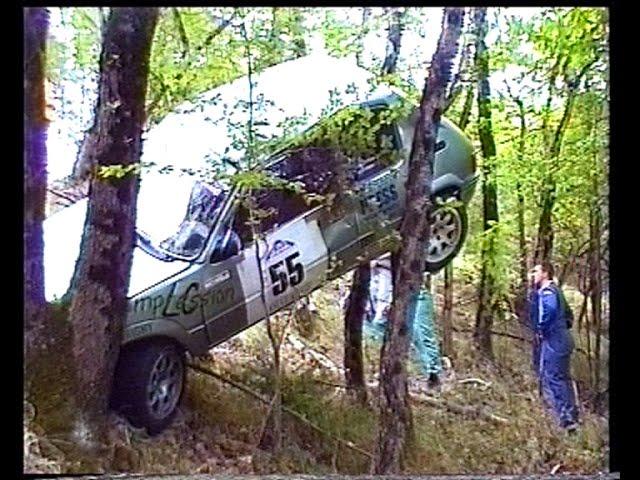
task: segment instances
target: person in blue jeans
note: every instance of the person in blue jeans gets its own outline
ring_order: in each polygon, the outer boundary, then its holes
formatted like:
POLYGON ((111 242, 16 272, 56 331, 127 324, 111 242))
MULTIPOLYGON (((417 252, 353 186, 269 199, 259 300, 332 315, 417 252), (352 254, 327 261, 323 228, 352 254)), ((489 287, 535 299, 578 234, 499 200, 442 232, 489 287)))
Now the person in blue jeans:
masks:
MULTIPOLYGON (((412 345, 414 361, 421 374, 428 378, 430 387, 439 384, 439 376, 442 372, 442 364, 434 321, 434 310, 432 296, 426 289, 422 288, 410 304, 409 313, 413 317, 412 345)), ((365 335, 373 340, 382 341, 386 327, 393 292, 390 259, 387 257, 373 262, 371 266, 370 294, 365 321, 363 325, 365 335)))
POLYGON ((553 266, 549 263, 535 265, 532 271, 534 286, 530 301, 530 317, 531 325, 536 333, 538 341, 538 349, 537 360, 534 355, 534 364, 538 364, 538 373, 542 388, 543 399, 552 410, 561 427, 573 432, 577 427, 578 413, 570 371, 570 360, 574 345, 573 338, 569 330, 570 326, 563 296, 558 286, 553 282, 554 272, 553 266))

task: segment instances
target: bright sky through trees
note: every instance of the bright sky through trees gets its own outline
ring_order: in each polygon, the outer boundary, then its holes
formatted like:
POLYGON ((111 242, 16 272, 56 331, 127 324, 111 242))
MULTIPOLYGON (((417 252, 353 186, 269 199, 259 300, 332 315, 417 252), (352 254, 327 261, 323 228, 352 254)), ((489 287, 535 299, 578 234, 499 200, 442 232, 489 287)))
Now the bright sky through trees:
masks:
MULTIPOLYGON (((48 167, 50 180, 59 179, 70 174, 83 133, 90 126, 96 94, 97 62, 94 68, 81 72, 74 72, 60 82, 54 96, 52 84, 48 89, 49 116, 51 121, 48 140, 49 160, 48 167)), ((435 51, 442 15, 442 8, 413 8, 409 11, 417 16, 417 24, 410 25, 403 33, 398 72, 421 89, 426 73, 427 63, 435 51)), ((325 51, 321 25, 328 11, 334 12, 336 20, 347 22, 357 28, 362 24, 362 12, 360 8, 343 7, 339 8, 308 8, 304 23, 309 32, 313 32, 307 40, 309 54, 315 54, 325 51)), ((71 8, 50 8, 51 14, 50 38, 66 46, 60 54, 66 59, 63 68, 69 71, 74 68, 74 57, 77 53, 74 38, 77 32, 70 15, 71 8)), ((364 38, 363 62, 367 65, 375 65, 381 61, 386 47, 386 22, 382 22, 376 29, 372 29, 364 38)), ((519 72, 518 68, 510 66, 505 71, 494 72, 490 78, 492 91, 497 93, 505 90, 504 79, 511 79, 511 85, 516 91, 527 83, 512 81, 519 72)), ((500 29, 506 29, 507 16, 513 15, 526 20, 541 12, 540 8, 509 8, 501 8, 497 17, 500 29)), ((98 17, 96 8, 86 8, 84 18, 89 25, 96 24, 98 17)), ((487 40, 489 48, 498 39, 499 28, 491 28, 487 40)), ((99 48, 99 36, 95 35, 90 50, 97 56, 99 48)), ((371 8, 372 16, 380 16, 383 12, 383 8, 371 8)), ((355 54, 347 57, 355 63, 355 54)), ((489 19, 495 23, 496 15, 489 19)), ((522 49, 531 48, 523 44, 522 49)), ((85 41, 91 41, 90 35, 85 41)))

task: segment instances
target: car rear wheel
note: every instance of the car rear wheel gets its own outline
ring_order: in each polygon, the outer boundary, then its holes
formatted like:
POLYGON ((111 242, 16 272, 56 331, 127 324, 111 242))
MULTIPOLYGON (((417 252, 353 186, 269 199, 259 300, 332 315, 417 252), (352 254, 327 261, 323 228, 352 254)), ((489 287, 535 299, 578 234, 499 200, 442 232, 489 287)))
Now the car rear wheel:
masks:
POLYGON ((125 416, 135 427, 145 427, 150 435, 158 434, 170 424, 174 417, 184 389, 186 376, 184 354, 182 350, 171 341, 153 340, 123 347, 119 360, 114 381, 113 406, 125 416))
POLYGON ((431 228, 429 242, 427 249, 427 257, 425 263, 425 270, 431 273, 436 272, 452 261, 454 257, 458 254, 464 242, 467 231, 467 218, 465 206, 454 196, 450 196, 445 200, 437 202, 431 216, 431 228))

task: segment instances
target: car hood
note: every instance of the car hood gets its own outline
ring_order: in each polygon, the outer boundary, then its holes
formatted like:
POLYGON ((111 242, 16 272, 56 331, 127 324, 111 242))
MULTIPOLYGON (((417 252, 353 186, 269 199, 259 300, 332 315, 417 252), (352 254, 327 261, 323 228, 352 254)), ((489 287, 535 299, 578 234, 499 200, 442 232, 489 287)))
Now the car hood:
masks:
MULTIPOLYGON (((63 296, 69 287, 79 252, 88 202, 86 198, 47 218, 43 224, 45 293, 46 299, 52 301, 63 296)), ((177 260, 168 263, 155 258, 137 246, 134 250, 128 294, 130 297, 162 280, 179 272, 189 267, 191 263, 177 260)))

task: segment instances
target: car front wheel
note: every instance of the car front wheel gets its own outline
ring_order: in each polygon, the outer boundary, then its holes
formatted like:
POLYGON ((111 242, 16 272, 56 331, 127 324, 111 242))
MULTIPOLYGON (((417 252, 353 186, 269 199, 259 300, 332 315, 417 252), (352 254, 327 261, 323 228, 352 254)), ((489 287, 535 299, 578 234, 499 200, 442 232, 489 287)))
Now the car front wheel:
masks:
POLYGON ((425 264, 425 270, 431 273, 436 272, 453 260, 460 250, 464 242, 467 231, 467 221, 466 210, 459 200, 454 197, 450 197, 445 200, 436 204, 431 216, 431 228, 425 264))
POLYGON ((184 389, 186 376, 184 354, 180 347, 169 341, 151 340, 141 343, 123 347, 119 360, 114 381, 113 406, 123 414, 134 426, 146 428, 150 435, 158 434, 170 424, 174 417, 184 389))

